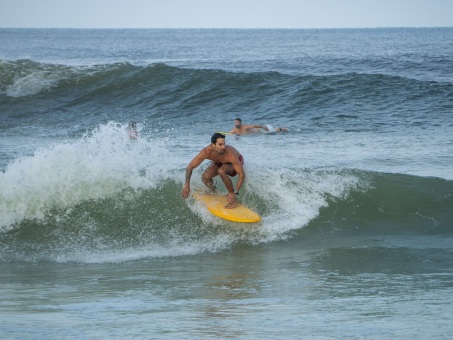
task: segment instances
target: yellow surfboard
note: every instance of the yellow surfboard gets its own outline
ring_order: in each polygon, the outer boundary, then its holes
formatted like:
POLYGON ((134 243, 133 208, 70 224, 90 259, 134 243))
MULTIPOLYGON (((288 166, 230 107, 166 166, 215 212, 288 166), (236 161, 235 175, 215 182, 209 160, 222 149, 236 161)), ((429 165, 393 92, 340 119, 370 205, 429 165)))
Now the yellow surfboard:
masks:
POLYGON ((230 209, 225 208, 227 201, 225 195, 202 193, 204 192, 194 192, 193 197, 197 200, 203 202, 211 213, 216 216, 230 221, 237 222, 252 223, 261 221, 260 215, 244 205, 240 203, 237 207, 230 209))

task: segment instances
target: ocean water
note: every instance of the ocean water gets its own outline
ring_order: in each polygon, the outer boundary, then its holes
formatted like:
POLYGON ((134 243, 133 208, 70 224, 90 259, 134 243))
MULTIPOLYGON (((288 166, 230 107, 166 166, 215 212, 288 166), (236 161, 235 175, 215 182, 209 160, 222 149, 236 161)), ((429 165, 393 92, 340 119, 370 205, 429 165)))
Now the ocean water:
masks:
MULTIPOLYGON (((391 29, 257 30, 110 30, 0 29, 0 338, 9 339, 147 338, 151 339, 256 338, 328 339, 347 338, 372 339, 451 338, 453 325, 453 28, 391 29), (209 141, 214 131, 230 131, 237 116, 247 123, 287 127, 288 133, 227 136, 226 141, 244 154, 247 177, 238 199, 261 214, 264 220, 256 224, 239 224, 217 219, 192 199, 183 200, 180 193, 187 164, 209 141), (128 139, 127 126, 132 119, 138 122, 139 138, 135 142, 128 139)), ((194 171, 191 188, 203 188, 200 176, 207 161, 194 171)))

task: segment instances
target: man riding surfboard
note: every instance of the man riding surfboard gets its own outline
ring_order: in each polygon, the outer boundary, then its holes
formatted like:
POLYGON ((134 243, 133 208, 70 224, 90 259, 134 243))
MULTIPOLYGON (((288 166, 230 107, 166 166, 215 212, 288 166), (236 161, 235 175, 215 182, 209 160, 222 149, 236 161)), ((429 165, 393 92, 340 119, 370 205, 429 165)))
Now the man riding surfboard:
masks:
POLYGON ((238 206, 237 196, 246 176, 243 166, 244 160, 243 156, 234 147, 225 144, 225 135, 216 132, 211 138, 211 144, 202 149, 193 159, 186 168, 185 181, 181 194, 183 198, 188 198, 190 191, 190 181, 193 170, 199 166, 204 160, 208 159, 212 161, 206 170, 202 173, 202 182, 208 187, 211 192, 216 190, 213 178, 219 175, 228 191, 227 200, 228 204, 224 208, 233 208, 238 206), (230 176, 233 177, 239 175, 236 187, 234 187, 230 176))

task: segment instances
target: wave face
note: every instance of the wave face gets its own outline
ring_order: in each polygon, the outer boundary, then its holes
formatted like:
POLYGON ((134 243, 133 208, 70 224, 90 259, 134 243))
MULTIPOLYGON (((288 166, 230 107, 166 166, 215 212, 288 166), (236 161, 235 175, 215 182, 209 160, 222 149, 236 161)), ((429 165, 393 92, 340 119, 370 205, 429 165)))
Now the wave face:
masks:
MULTIPOLYGON (((250 178, 241 195, 242 202, 256 209, 263 217, 263 222, 255 225, 239 225, 215 218, 194 200, 183 201, 180 196, 185 161, 172 152, 173 146, 169 140, 153 139, 129 142, 122 125, 110 123, 77 140, 37 150, 34 155, 18 159, 9 165, 4 173, 0 173, 1 188, 0 203, 1 228, 0 261, 112 262, 151 257, 175 256, 227 249, 235 245, 267 243, 289 238, 313 238, 320 233, 343 233, 369 237, 373 235, 452 235, 453 182, 441 179, 333 168, 312 169, 301 166, 278 166, 262 167, 258 159, 250 159, 246 168, 250 178), (151 159, 142 155, 152 155, 151 159)), ((193 179, 193 187, 201 187, 200 169, 193 179)))
MULTIPOLYGON (((453 97, 451 42, 453 29, 328 30, 0 30, 0 262, 116 262, 145 258, 216 252, 237 247, 291 240, 303 245, 321 246, 325 238, 378 239, 398 247, 404 246, 401 235, 420 236, 427 248, 432 237, 451 236, 453 141, 451 137, 453 97), (263 222, 256 225, 237 225, 213 217, 193 201, 179 197, 186 166, 201 148, 207 146, 213 131, 230 131, 237 116, 247 123, 287 127, 288 133, 227 137, 227 141, 245 156, 247 177, 240 199, 263 215, 263 222), (132 143, 127 137, 127 123, 133 119, 138 123, 140 139, 132 143)), ((200 176, 206 163, 195 170, 192 187, 202 187, 200 176)))

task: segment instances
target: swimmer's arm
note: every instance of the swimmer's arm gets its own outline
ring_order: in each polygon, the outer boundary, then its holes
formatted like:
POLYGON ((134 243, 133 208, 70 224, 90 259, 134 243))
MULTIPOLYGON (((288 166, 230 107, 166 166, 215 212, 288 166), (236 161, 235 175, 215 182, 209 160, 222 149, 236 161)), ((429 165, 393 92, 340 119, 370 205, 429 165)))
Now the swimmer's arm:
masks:
POLYGON ((269 131, 268 127, 263 125, 249 125, 248 128, 250 129, 255 128, 259 128, 263 129, 267 131, 269 131))

